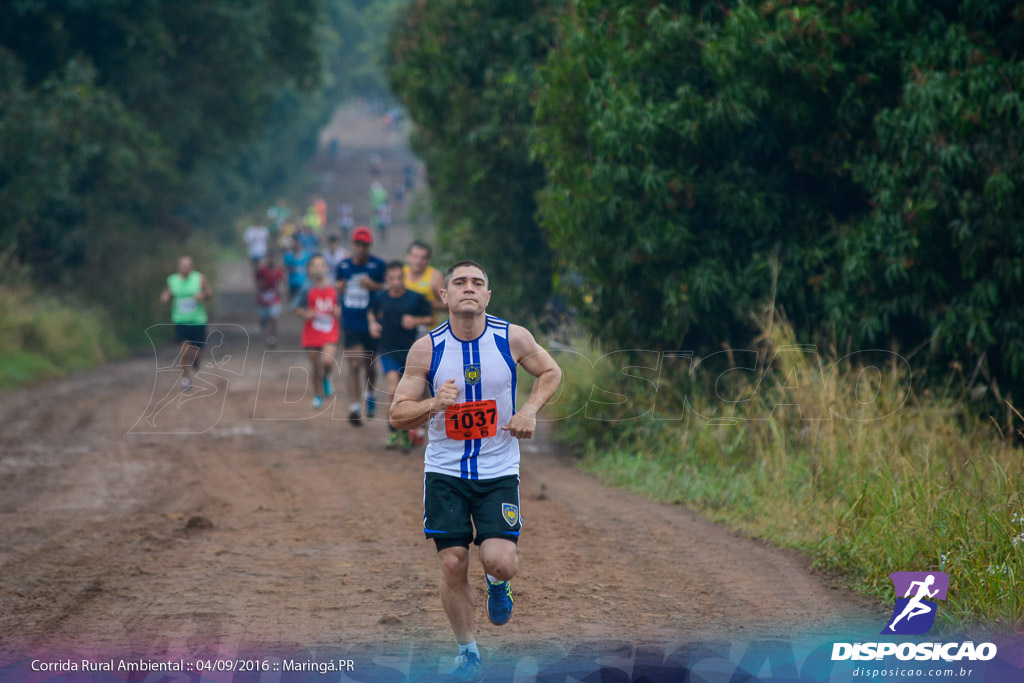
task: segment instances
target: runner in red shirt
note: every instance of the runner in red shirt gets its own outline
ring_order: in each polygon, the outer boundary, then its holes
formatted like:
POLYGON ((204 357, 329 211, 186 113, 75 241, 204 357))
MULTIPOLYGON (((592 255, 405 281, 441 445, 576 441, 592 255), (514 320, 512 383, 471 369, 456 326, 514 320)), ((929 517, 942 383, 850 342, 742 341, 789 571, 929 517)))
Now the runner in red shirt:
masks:
POLYGON ((255 277, 257 292, 257 303, 259 307, 259 323, 262 330, 267 333, 266 344, 270 349, 275 347, 281 304, 280 287, 286 275, 285 269, 280 265, 277 255, 273 252, 269 252, 259 263, 256 270, 255 277))
POLYGON ((308 282, 291 303, 295 314, 305 320, 301 341, 302 347, 309 351, 314 389, 316 393, 311 406, 316 409, 322 408, 324 398, 330 398, 334 394, 330 376, 334 366, 334 360, 340 330, 339 323, 340 309, 337 299, 337 290, 329 283, 326 262, 321 255, 313 255, 307 264, 308 282))

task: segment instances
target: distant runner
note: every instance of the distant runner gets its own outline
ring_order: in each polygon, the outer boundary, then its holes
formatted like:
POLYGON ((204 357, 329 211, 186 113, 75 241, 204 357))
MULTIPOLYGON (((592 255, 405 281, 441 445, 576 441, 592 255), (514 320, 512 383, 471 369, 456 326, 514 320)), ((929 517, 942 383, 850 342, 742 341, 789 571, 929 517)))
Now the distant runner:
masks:
POLYGON ((353 252, 351 257, 343 260, 338 266, 335 275, 336 285, 342 297, 342 308, 341 317, 344 334, 345 359, 349 364, 350 423, 354 426, 362 426, 362 404, 365 399, 367 407, 367 417, 373 417, 375 412, 375 395, 373 391, 372 376, 374 341, 370 336, 367 315, 372 292, 383 290, 386 262, 371 254, 372 234, 368 228, 361 226, 353 231, 353 252))
POLYGON ((260 260, 266 256, 268 248, 268 243, 270 239, 270 232, 267 227, 261 224, 253 224, 248 227, 245 232, 243 238, 248 248, 248 254, 254 269, 256 268, 260 260))
POLYGON ((267 212, 267 217, 271 222, 270 229, 274 236, 279 235, 285 223, 291 215, 291 211, 287 204, 287 201, 283 198, 279 198, 274 205, 269 208, 267 212))
POLYGON ((331 283, 335 282, 336 269, 343 259, 350 257, 348 250, 342 247, 337 234, 332 233, 328 236, 327 245, 323 252, 323 255, 327 265, 328 271, 328 278, 331 283))
POLYGON ((379 211, 380 207, 388 201, 388 192, 384 187, 382 183, 378 181, 374 181, 371 185, 369 194, 372 210, 376 213, 379 211))
POLYGON ((306 267, 310 255, 304 248, 301 242, 297 239, 293 239, 292 245, 290 250, 284 254, 283 262, 288 272, 288 279, 289 295, 291 299, 305 286, 307 278, 306 267))
MULTIPOLYGON (((417 326, 431 323, 433 319, 432 308, 423 296, 405 288, 403 276, 403 265, 399 260, 387 263, 386 276, 387 291, 378 292, 373 295, 368 315, 370 335, 376 340, 376 350, 387 386, 389 404, 405 367, 407 352, 416 339, 417 326)), ((395 429, 389 422, 389 432, 385 448, 401 447, 403 451, 408 451, 412 445, 409 433, 395 429)))
POLYGON ((300 345, 309 352, 312 379, 315 395, 310 405, 314 409, 322 408, 325 398, 330 398, 334 392, 330 376, 333 369, 339 335, 338 317, 341 312, 337 302, 337 292, 328 280, 326 263, 321 255, 313 255, 307 265, 308 283, 297 295, 292 302, 293 311, 305 321, 300 345))
POLYGON ((385 202, 378 208, 377 215, 377 227, 382 241, 387 241, 387 232, 391 222, 391 211, 389 202, 385 202))
POLYGON ((440 597, 460 649, 450 674, 465 681, 478 679, 482 665, 476 642, 472 592, 468 580, 470 543, 477 544, 486 579, 488 617, 496 626, 508 623, 514 606, 510 583, 518 568, 517 543, 522 525, 519 492, 519 439, 533 437, 537 413, 552 396, 561 382, 562 370, 526 329, 485 313, 491 296, 484 268, 471 261, 461 261, 447 270, 441 295, 449 309, 449 320, 414 343, 407 357, 406 370, 396 390, 390 414, 395 429, 411 429, 429 420, 429 440, 425 455, 424 504, 424 533, 435 542, 441 566, 440 597), (526 402, 516 411, 517 365, 537 378, 526 402))
POLYGON ((285 269, 279 264, 276 252, 270 252, 257 268, 255 276, 257 292, 257 302, 259 309, 259 321, 261 329, 267 333, 265 343, 270 348, 275 348, 278 329, 278 321, 281 309, 281 302, 280 289, 286 277, 285 269))
POLYGON ((171 319, 175 326, 177 340, 181 346, 179 356, 179 366, 182 372, 181 383, 183 391, 191 389, 194 372, 198 368, 202 347, 205 342, 208 317, 205 305, 214 296, 206 277, 194 270, 191 256, 182 256, 177 263, 177 271, 167 278, 167 285, 161 295, 161 302, 172 304, 171 319))
POLYGON ((342 234, 342 238, 346 243, 350 238, 352 229, 354 228, 354 211, 351 203, 346 202, 340 205, 338 213, 338 223, 342 234))

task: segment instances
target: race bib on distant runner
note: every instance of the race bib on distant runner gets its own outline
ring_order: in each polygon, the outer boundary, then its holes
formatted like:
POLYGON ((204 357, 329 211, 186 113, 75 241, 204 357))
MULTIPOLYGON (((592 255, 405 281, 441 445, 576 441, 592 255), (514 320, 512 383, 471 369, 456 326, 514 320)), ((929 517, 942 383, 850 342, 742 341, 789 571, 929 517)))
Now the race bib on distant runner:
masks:
POLYGON ((197 309, 197 302, 195 297, 182 297, 177 299, 177 312, 184 314, 194 313, 197 309))
POLYGON ((445 415, 445 427, 447 437, 456 440, 472 440, 486 438, 496 435, 497 429, 497 409, 495 400, 483 400, 456 404, 447 408, 445 415))
POLYGON ((363 309, 369 307, 370 297, 370 292, 357 283, 362 277, 361 275, 348 281, 347 280, 343 301, 344 306, 348 308, 363 309))
POLYGON ((334 328, 334 319, 333 315, 323 314, 316 314, 313 320, 312 328, 316 331, 324 333, 330 333, 334 328))
POLYGON ((277 296, 277 292, 274 290, 267 290, 260 293, 260 300, 262 304, 268 306, 276 303, 277 296))

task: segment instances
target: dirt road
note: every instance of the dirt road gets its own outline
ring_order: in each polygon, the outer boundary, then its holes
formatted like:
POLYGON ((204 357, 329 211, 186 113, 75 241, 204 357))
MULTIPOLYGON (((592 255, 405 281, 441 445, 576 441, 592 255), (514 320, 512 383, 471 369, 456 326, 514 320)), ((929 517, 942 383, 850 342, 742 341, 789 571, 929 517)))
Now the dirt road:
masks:
MULTIPOLYGON (((304 394, 306 360, 298 348, 298 323, 286 315, 277 351, 266 351, 254 325, 253 296, 245 264, 220 269, 214 344, 193 395, 173 399, 154 417, 154 405, 177 385, 171 348, 0 397, 0 649, 10 653, 70 651, 145 656, 210 656, 252 651, 409 651, 451 654, 453 641, 437 593, 438 572, 433 545, 422 538, 421 523, 422 449, 407 455, 383 450, 386 426, 380 419, 356 430, 345 421, 345 400, 335 400, 317 415, 304 394)), ((566 651, 587 642, 679 643, 718 638, 748 639, 820 631, 884 619, 807 569, 806 561, 704 522, 680 507, 658 504, 601 485, 575 468, 572 459, 543 435, 523 447, 521 572, 514 582, 517 612, 507 627, 492 627, 483 613, 482 571, 475 571, 479 642, 486 652, 512 657, 536 647, 566 651)), ((334 183, 365 182, 364 152, 376 143, 392 167, 409 155, 393 140, 353 133, 351 125, 342 145, 360 171, 335 175, 334 183)), ((399 255, 410 234, 407 226, 397 226, 384 255, 399 255)))

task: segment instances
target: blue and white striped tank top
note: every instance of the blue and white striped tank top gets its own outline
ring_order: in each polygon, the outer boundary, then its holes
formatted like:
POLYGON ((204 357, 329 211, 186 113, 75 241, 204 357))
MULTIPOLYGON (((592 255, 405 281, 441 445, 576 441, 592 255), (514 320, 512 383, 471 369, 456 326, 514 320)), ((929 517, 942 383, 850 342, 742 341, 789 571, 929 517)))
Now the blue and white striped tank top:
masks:
POLYGON ((448 379, 455 379, 459 392, 458 403, 495 400, 497 410, 496 431, 491 437, 463 440, 447 437, 444 413, 435 415, 430 419, 425 457, 425 471, 441 473, 468 479, 490 479, 519 473, 520 450, 518 440, 499 428, 508 423, 515 411, 516 389, 516 363, 511 354, 509 343, 509 322, 487 314, 484 333, 474 340, 461 340, 454 335, 447 321, 430 332, 433 351, 428 380, 432 396, 448 379))

